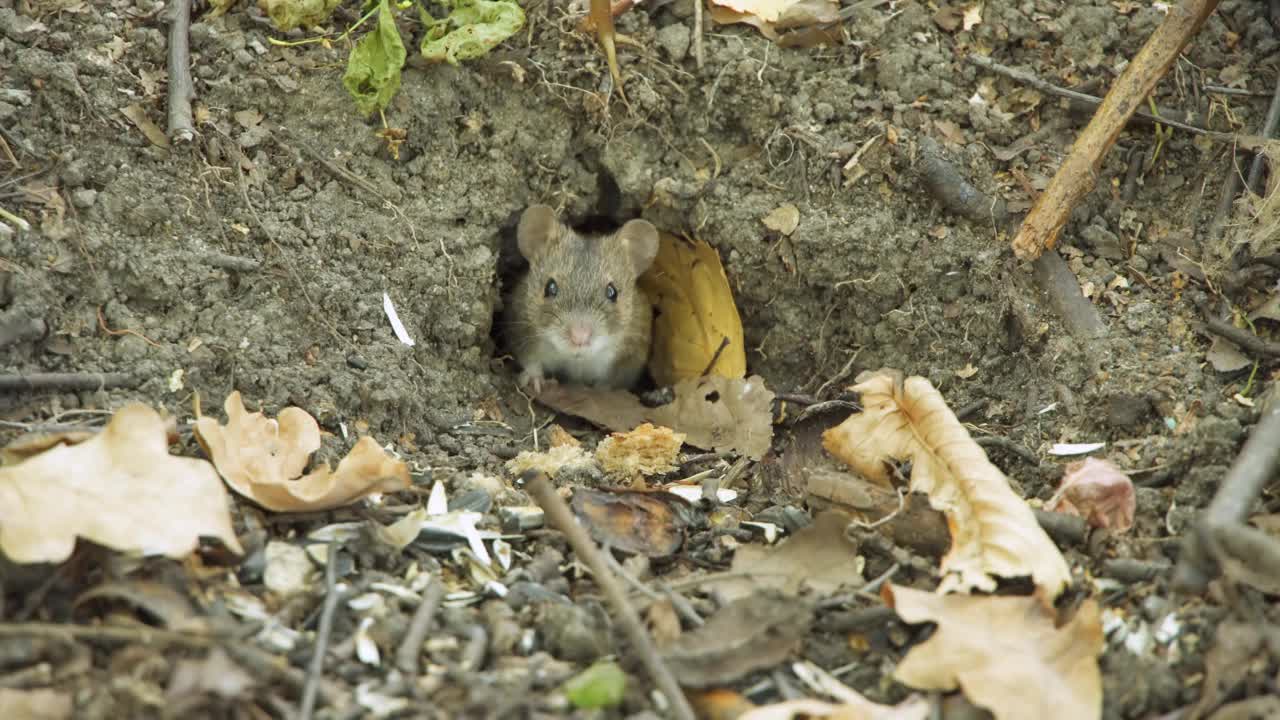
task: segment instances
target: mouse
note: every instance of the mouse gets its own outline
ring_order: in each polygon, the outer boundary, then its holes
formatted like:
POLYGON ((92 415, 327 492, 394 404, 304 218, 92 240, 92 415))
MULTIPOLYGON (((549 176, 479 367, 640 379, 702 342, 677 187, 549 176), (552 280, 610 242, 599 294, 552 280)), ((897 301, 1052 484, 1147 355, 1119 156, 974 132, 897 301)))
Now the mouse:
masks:
POLYGON ((559 219, 555 211, 547 205, 532 205, 522 213, 516 231, 518 251, 529 262, 529 270, 517 281, 503 315, 509 348, 521 368, 518 379, 521 385, 539 395, 547 379, 607 389, 629 389, 640 379, 647 363, 652 335, 653 305, 636 281, 652 264, 659 248, 659 233, 653 224, 640 218, 629 221, 612 234, 589 236, 580 234, 559 219))

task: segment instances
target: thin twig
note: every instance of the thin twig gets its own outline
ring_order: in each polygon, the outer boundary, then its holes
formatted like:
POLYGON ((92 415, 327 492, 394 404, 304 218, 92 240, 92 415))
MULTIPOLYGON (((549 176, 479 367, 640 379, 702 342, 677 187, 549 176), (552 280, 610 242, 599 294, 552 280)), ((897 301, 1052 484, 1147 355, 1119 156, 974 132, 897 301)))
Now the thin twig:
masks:
POLYGON ((189 35, 191 0, 177 0, 170 3, 170 22, 168 62, 168 135, 172 142, 190 142, 194 137, 194 131, 191 101, 195 93, 190 70, 189 35))
POLYGON ((228 271, 245 273, 255 271, 261 267, 261 263, 257 260, 215 252, 209 252, 203 258, 204 262, 214 267, 228 271))
POLYGON ((704 36, 703 11, 703 0, 692 0, 694 7, 694 53, 696 68, 700 69, 703 68, 705 60, 703 34, 704 36))
POLYGON ((154 347, 160 348, 162 346, 139 332, 131 329, 126 329, 114 330, 108 327, 102 310, 102 306, 98 306, 97 311, 97 315, 100 327, 107 335, 113 336, 132 335, 141 339, 154 347))
MULTIPOLYGON (((1277 74, 1276 85, 1265 121, 1260 134, 1264 139, 1272 138, 1280 125, 1280 74, 1277 74)), ((1260 194, 1258 184, 1266 162, 1265 153, 1260 149, 1254 156, 1246 182, 1246 189, 1252 192, 1260 194)))
POLYGON ((1185 591, 1201 592, 1219 572, 1220 568, 1212 552, 1215 537, 1222 527, 1243 523, 1265 485, 1271 480, 1280 461, 1280 402, 1266 410, 1253 429, 1208 508, 1184 538, 1174 578, 1174 586, 1185 591))
POLYGON ((303 692, 299 716, 299 720, 310 720, 313 714, 318 690, 340 594, 336 587, 336 571, 339 543, 330 542, 327 551, 325 577, 326 593, 306 683, 303 692))
POLYGON ((0 375, 0 392, 69 391, 94 391, 124 387, 136 387, 139 383, 139 379, 129 373, 33 373, 14 375, 0 375))
MULTIPOLYGON (((1041 79, 1033 73, 1022 69, 1014 68, 995 62, 991 58, 974 53, 965 57, 970 63, 1030 86, 1045 93, 1096 106, 1101 105, 1103 99, 1092 95, 1056 86, 1041 79)), ((1234 133, 1219 132, 1138 110, 1133 115, 1152 123, 1164 125, 1225 142, 1237 141, 1240 136, 1234 133)))
POLYGON ((444 596, 444 587, 437 577, 432 579, 423 593, 422 600, 415 612, 408 630, 396 653, 396 666, 407 675, 415 675, 419 674, 421 650, 427 634, 430 630, 436 613, 444 596))
POLYGON ((1024 446, 1008 438, 1000 436, 986 436, 973 439, 975 443, 981 447, 997 447, 1013 454, 1033 466, 1039 466, 1039 458, 1030 450, 1024 446))
POLYGON ((598 548, 581 525, 576 521, 564 500, 559 496, 545 473, 531 470, 520 476, 525 489, 543 509, 551 526, 561 531, 579 559, 588 567, 613 609, 616 618, 660 691, 665 695, 677 720, 695 720, 695 715, 678 683, 661 657, 635 609, 629 602, 622 586, 610 570, 598 548))
POLYGON ((1237 327, 1226 321, 1211 318, 1205 321, 1205 329, 1230 341, 1254 354, 1272 357, 1280 357, 1280 343, 1266 341, 1251 332, 1237 327))

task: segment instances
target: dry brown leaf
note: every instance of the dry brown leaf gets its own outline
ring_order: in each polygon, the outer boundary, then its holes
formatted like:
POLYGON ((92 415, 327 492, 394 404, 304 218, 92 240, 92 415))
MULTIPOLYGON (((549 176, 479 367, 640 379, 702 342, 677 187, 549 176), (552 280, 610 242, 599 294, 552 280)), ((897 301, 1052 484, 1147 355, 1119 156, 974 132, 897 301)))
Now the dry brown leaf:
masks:
POLYGON ((831 594, 842 586, 860 585, 864 582, 861 572, 863 563, 857 552, 857 545, 844 534, 850 518, 838 511, 825 511, 817 515, 813 524, 799 530, 790 538, 775 547, 746 544, 739 547, 735 553, 732 570, 733 576, 712 584, 729 600, 751 595, 764 588, 775 589, 793 597, 811 591, 820 594, 831 594))
POLYGON ((813 620, 813 611, 808 605, 777 591, 761 590, 731 601, 710 617, 704 625, 684 634, 661 654, 684 687, 706 687, 731 683, 753 671, 783 662, 803 641, 813 620))
POLYGON ((1008 480, 987 458, 927 379, 913 376, 904 380, 898 371, 882 371, 861 374, 853 390, 860 394, 864 410, 824 434, 824 448, 867 478, 890 486, 889 461, 911 461, 911 490, 926 493, 932 506, 946 515, 952 535, 952 547, 940 564, 947 575, 939 586, 939 592, 976 589, 991 591, 997 586, 994 577, 1030 577, 1052 600, 1070 582, 1070 571, 1063 556, 1037 522, 1031 508, 1010 489, 1008 480))
POLYGON ((1120 533, 1126 532, 1132 527, 1136 510, 1136 499, 1134 487, 1129 477, 1108 461, 1090 457, 1068 464, 1058 490, 1046 504, 1047 511, 1062 512, 1084 518, 1094 527, 1111 529, 1120 533))
POLYGON ((739 716, 737 720, 795 720, 799 718, 818 720, 926 720, 930 715, 930 704, 925 698, 911 697, 896 706, 881 705, 865 699, 860 701, 848 700, 842 704, 834 704, 816 700, 804 699, 786 701, 756 708, 739 716))
POLYGON ((116 412, 101 434, 74 446, 59 445, 15 465, 0 468, 0 550, 16 563, 59 562, 70 556, 78 536, 121 551, 182 557, 195 550, 200 536, 219 538, 231 551, 243 552, 232 528, 227 494, 212 466, 204 460, 169 456, 165 421, 153 409, 134 403, 116 412))
POLYGON ((75 445, 94 437, 95 433, 88 431, 67 431, 69 432, 33 433, 21 436, 0 450, 0 466, 12 465, 39 454, 59 445, 75 445))
POLYGON ((971 701, 991 711, 997 720, 1036 718, 1040 720, 1084 720, 1101 717, 1102 689, 1097 659, 1105 646, 1098 603, 1087 599, 1068 623, 1055 628, 1055 613, 1036 597, 1013 597, 942 595, 886 584, 884 595, 897 614, 907 623, 935 622, 938 628, 928 640, 912 649, 895 670, 895 679, 917 689, 949 691, 960 688, 971 701))
POLYGON ((640 279, 640 284, 657 309, 653 327, 653 343, 648 368, 659 385, 668 386, 689 378, 696 378, 708 373, 735 378, 742 378, 746 372, 745 350, 742 325, 729 283, 717 251, 704 241, 684 239, 663 232, 658 253, 652 265, 640 279))
POLYGON ((598 542, 625 552, 638 554, 653 558, 670 556, 680 548, 685 538, 685 532, 693 522, 690 504, 679 496, 665 492, 618 490, 602 490, 580 487, 574 491, 570 507, 598 542))
POLYGON ((699 448, 720 451, 737 451, 757 461, 768 452, 772 439, 772 403, 774 396, 758 375, 743 379, 712 376, 683 381, 674 386, 674 402, 654 408, 645 407, 633 393, 617 390, 611 391, 558 384, 545 388, 538 398, 540 402, 561 412, 578 416, 614 431, 626 431, 646 422, 671 428, 685 435, 685 442, 699 448))
POLYGON ((169 139, 162 129, 150 119, 145 109, 140 105, 135 103, 124 108, 120 111, 145 135, 149 142, 156 146, 166 148, 170 146, 169 139))
POLYGON ((51 689, 33 689, 29 690, 5 688, 0 687, 0 717, 27 720, 69 720, 73 715, 74 708, 72 695, 68 692, 51 689))
POLYGON ((778 35, 772 24, 755 15, 739 12, 713 3, 708 9, 709 17, 718 25, 724 25, 741 23, 755 26, 766 38, 777 41, 778 35))
POLYGON ((595 455, 603 470, 608 474, 629 480, 639 477, 670 472, 678 468, 677 458, 686 435, 667 428, 645 423, 628 432, 615 432, 600 442, 595 455))
POLYGON ((795 204, 789 203, 778 207, 760 220, 769 229, 787 236, 791 235, 797 229, 800 219, 799 211, 795 204))
POLYGON ((372 437, 362 437, 332 472, 327 463, 323 463, 310 473, 301 477, 312 453, 320 447, 320 434, 316 420, 296 406, 284 409, 277 420, 245 411, 240 392, 230 393, 225 404, 228 421, 225 426, 207 415, 196 421, 196 437, 224 479, 239 493, 270 510, 298 512, 324 510, 348 504, 373 493, 392 492, 408 487, 410 481, 407 465, 387 455, 372 437))

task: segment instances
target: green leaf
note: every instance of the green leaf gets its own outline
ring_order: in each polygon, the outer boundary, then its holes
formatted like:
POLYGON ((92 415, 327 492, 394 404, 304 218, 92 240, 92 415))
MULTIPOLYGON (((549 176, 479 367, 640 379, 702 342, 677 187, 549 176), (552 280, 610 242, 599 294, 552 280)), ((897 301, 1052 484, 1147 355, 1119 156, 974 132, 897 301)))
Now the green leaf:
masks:
POLYGON ((374 29, 362 36, 350 55, 343 83, 355 101, 360 112, 366 115, 385 109, 400 87, 401 79, 401 70, 406 58, 406 51, 396 26, 389 0, 380 0, 377 25, 374 29))
MULTIPOLYGON (((286 31, 304 25, 308 26, 317 25, 325 21, 341 0, 263 0, 262 4, 268 15, 279 30, 286 31)), ((213 4, 217 9, 217 14, 221 14, 234 0, 214 0, 213 4)))
POLYGON ((421 15, 427 30, 421 45, 421 52, 424 58, 434 61, 444 61, 454 65, 461 61, 470 60, 480 57, 521 29, 526 21, 522 9, 513 0, 445 0, 445 4, 453 6, 449 16, 437 20, 422 10, 421 15))
POLYGON ((565 695, 576 708, 585 709, 606 707, 616 705, 622 701, 625 692, 627 676, 616 663, 602 662, 594 665, 566 682, 563 688, 565 695))

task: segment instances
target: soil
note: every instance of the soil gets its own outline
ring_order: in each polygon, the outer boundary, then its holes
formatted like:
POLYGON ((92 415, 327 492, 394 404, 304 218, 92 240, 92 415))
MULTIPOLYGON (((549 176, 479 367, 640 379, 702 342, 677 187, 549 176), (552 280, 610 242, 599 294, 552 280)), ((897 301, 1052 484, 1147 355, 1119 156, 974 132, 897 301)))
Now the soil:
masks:
MULTIPOLYGON (((999 446, 990 455, 1028 498, 1049 498, 1065 461, 1043 454, 1052 443, 1107 441, 1107 455, 1139 483, 1137 526, 1070 552, 1071 566, 1097 572, 1108 556, 1171 562, 1188 525, 1211 498, 1257 415, 1237 394, 1258 396, 1270 380, 1268 361, 1222 374, 1205 360, 1210 341, 1197 323, 1231 305, 1249 311, 1274 290, 1274 269, 1240 279, 1229 259, 1253 230, 1246 207, 1235 208, 1220 239, 1210 233, 1226 174, 1249 161, 1227 144, 1133 122, 1100 168, 1097 188, 1075 209, 1059 248, 1108 325, 1105 338, 1072 338, 999 228, 949 215, 924 189, 916 169, 920 139, 932 136, 975 186, 1022 212, 1047 183, 1091 112, 968 64, 963 56, 976 51, 1060 86, 1100 95, 1164 17, 1152 4, 1104 1, 987 3, 980 24, 967 31, 942 28, 928 2, 857 3, 839 46, 785 50, 744 25, 710 27, 702 69, 693 60, 691 5, 682 1, 645 4, 618 17, 618 30, 639 43, 620 46, 627 101, 621 100, 590 37, 575 30, 581 13, 544 1, 528 6, 528 28, 481 59, 455 67, 410 60, 385 122, 407 132, 397 158, 375 134, 381 121, 361 118, 341 85, 346 43, 281 45, 258 9, 241 5, 213 20, 199 3, 190 35, 199 124, 194 145, 158 148, 121 112, 134 104, 164 127, 167 30, 159 1, 0 0, 0 122, 17 166, 0 154, 0 206, 29 220, 34 230, 0 237, 0 308, 6 321, 39 319, 48 331, 0 349, 2 372, 127 373, 137 385, 109 390, 0 395, 5 439, 68 410, 109 409, 137 399, 189 420, 198 396, 209 413, 234 389, 269 414, 294 404, 313 414, 345 452, 359 431, 395 445, 423 489, 438 481, 460 494, 475 471, 508 478, 502 462, 532 443, 551 413, 519 395, 493 319, 500 312, 515 219, 531 202, 551 203, 576 223, 616 224, 641 215, 666 230, 692 232, 719 249, 744 321, 749 368, 778 392, 834 394, 862 370, 891 367, 930 379, 954 409, 985 402, 968 420, 977 434, 1004 436, 1040 457, 1036 467, 999 446), (799 208, 800 224, 788 237, 766 228, 760 219, 788 202, 799 208), (398 342, 382 310, 387 293, 416 344, 398 342), (230 270, 220 255, 253 260, 253 270, 230 270), (350 183, 320 161, 367 182, 350 183)), ((1260 1, 1225 0, 1159 86, 1153 99, 1161 111, 1214 130, 1257 133, 1267 110, 1280 42, 1260 1), (1205 85, 1232 85, 1255 95, 1213 95, 1205 85)), ((1103 601, 1119 618, 1153 624, 1175 607, 1183 634, 1137 651, 1113 641, 1103 657, 1106 717, 1151 717, 1195 703, 1221 604, 1177 596, 1163 577, 1116 586, 1103 601)), ((425 716, 464 717, 506 700, 476 672, 474 691, 451 690, 425 716)), ((747 507, 803 506, 803 495, 753 466, 747 470, 747 507)), ((878 701, 901 698, 882 657, 846 680, 878 701)), ((835 666, 855 659, 848 647, 815 631, 810 644, 835 666)), ((622 716, 652 709, 646 677, 638 670, 622 716)), ((119 689, 82 717, 112 717, 138 700, 119 689)), ((35 616, 64 620, 70 593, 35 616)), ((109 653, 84 672, 111 678, 109 653)), ((339 30, 355 19, 348 7, 334 21, 339 30)), ((422 29, 403 12, 406 37, 422 29)))

